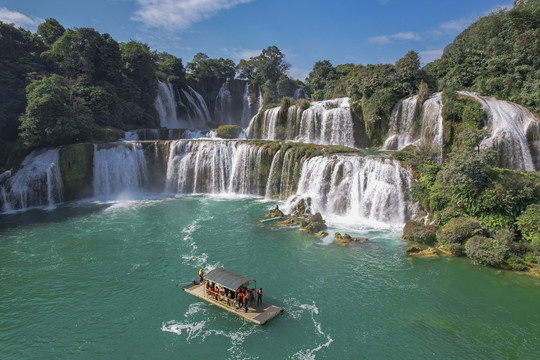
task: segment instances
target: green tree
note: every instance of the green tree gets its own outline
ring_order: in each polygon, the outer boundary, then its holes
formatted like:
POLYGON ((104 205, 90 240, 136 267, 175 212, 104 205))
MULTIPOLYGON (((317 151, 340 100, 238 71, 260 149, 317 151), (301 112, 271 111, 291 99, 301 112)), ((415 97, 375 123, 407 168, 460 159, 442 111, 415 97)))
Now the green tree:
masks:
POLYGON ((27 88, 27 105, 25 113, 21 117, 20 136, 25 147, 32 148, 43 146, 54 146, 73 142, 79 140, 83 140, 88 134, 89 129, 92 125, 88 109, 78 103, 70 96, 70 92, 64 78, 56 74, 42 79, 33 81, 27 88))
POLYGON ((102 34, 91 28, 81 28, 74 30, 67 30, 57 41, 52 44, 51 49, 45 53, 58 67, 60 74, 66 77, 76 79, 80 82, 88 84, 99 81, 107 81, 115 84, 119 82, 122 68, 120 48, 118 43, 107 34, 102 34))
POLYGON ((50 46, 55 42, 65 33, 65 29, 55 18, 49 18, 39 25, 37 30, 37 34, 43 39, 44 43, 50 46))
POLYGON ((203 53, 197 53, 194 57, 192 62, 188 63, 185 68, 190 72, 190 77, 195 81, 207 82, 214 81, 221 83, 228 79, 234 79, 236 72, 236 64, 230 59, 225 59, 221 58, 217 59, 212 59, 203 53))
POLYGON ((297 85, 295 81, 291 79, 286 75, 282 74, 276 83, 277 91, 278 96, 283 97, 291 97, 296 89, 297 89, 297 85))
POLYGON ((165 52, 164 52, 154 54, 157 67, 156 74, 157 78, 163 81, 170 82, 176 85, 176 86, 180 86, 185 83, 185 69, 182 62, 182 59, 174 56, 165 52))

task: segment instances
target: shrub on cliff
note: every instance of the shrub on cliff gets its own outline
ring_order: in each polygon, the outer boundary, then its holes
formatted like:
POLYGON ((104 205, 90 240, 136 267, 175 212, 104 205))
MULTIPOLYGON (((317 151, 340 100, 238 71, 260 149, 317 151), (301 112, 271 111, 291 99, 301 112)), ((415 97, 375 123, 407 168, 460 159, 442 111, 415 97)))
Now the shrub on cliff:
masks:
POLYGON ((406 240, 412 241, 423 244, 432 245, 436 242, 436 230, 434 226, 429 225, 425 225, 419 221, 409 220, 405 225, 402 238, 406 240))
POLYGON ((217 132, 217 136, 224 139, 231 139, 238 138, 239 134, 241 133, 242 129, 240 126, 234 125, 223 125, 218 127, 217 132))
POLYGON ((462 244, 471 237, 478 234, 481 230, 480 224, 476 219, 468 217, 459 217, 451 220, 440 229, 437 233, 437 239, 440 244, 455 254, 459 254, 462 249, 462 244))
POLYGON ((528 206, 521 214, 516 220, 516 224, 518 229, 521 233, 522 237, 526 240, 531 241, 532 244, 536 244, 540 245, 540 204, 534 204, 528 206))
POLYGON ((492 266, 500 266, 511 249, 511 245, 515 236, 513 230, 507 229, 501 229, 494 234, 493 238, 488 238, 476 235, 469 239, 465 245, 465 249, 467 256, 471 259, 473 263, 492 266))

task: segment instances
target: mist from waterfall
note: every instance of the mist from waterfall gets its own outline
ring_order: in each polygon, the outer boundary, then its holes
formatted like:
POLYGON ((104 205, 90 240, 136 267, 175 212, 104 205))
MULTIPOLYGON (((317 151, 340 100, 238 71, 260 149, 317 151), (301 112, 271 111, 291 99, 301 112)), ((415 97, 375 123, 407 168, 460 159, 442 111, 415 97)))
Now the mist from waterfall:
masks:
POLYGON ((99 145, 94 145, 93 184, 95 198, 116 199, 120 196, 127 197, 142 192, 148 181, 147 166, 145 157, 140 143, 130 143, 128 144, 119 144, 109 147, 103 147, 99 145))

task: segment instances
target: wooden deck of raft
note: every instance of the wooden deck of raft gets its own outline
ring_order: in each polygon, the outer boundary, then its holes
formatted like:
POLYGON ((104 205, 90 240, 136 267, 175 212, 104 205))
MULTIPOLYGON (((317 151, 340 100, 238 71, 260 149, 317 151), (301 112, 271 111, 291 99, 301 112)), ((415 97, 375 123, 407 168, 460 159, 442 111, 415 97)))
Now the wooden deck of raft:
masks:
POLYGON ((285 309, 264 303, 259 306, 256 305, 256 299, 252 301, 253 306, 248 306, 248 311, 246 314, 244 307, 238 309, 235 307, 230 307, 210 297, 205 297, 204 292, 204 284, 191 284, 186 286, 182 287, 183 290, 195 296, 212 304, 220 307, 228 311, 245 319, 261 325, 265 324, 270 320, 279 314, 285 309))

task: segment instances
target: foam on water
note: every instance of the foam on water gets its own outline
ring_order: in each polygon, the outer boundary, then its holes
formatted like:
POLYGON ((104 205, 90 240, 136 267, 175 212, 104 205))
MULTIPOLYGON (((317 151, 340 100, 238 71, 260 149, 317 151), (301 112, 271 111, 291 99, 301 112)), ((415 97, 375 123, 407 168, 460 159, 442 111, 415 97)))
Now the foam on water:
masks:
POLYGON ((309 304, 302 304, 295 299, 287 300, 286 312, 292 316, 296 320, 300 320, 305 312, 309 313, 311 317, 313 325, 313 329, 318 337, 322 338, 325 342, 317 345, 314 347, 300 350, 288 358, 294 359, 311 360, 316 359, 316 353, 324 348, 329 348, 333 341, 334 341, 330 335, 325 333, 322 329, 322 324, 315 318, 319 314, 319 310, 315 303, 309 304))

